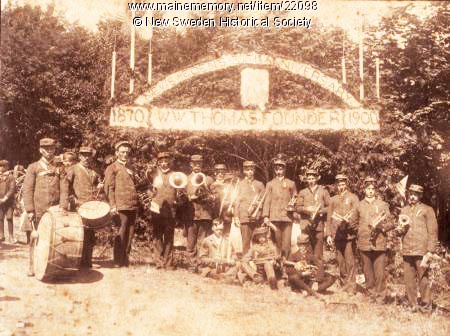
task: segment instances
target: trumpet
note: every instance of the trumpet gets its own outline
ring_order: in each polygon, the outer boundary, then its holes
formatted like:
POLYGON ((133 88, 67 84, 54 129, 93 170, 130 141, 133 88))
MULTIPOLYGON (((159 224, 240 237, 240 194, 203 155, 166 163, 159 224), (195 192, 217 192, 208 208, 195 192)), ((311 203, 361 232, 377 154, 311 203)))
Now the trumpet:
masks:
POLYGON ((256 195, 249 207, 248 210, 248 212, 250 219, 256 220, 258 216, 258 214, 263 204, 267 191, 266 189, 264 192, 262 191, 256 195))
POLYGON ((291 198, 287 206, 286 207, 286 211, 291 212, 293 212, 295 209, 295 205, 297 201, 298 196, 299 195, 295 193, 291 198))

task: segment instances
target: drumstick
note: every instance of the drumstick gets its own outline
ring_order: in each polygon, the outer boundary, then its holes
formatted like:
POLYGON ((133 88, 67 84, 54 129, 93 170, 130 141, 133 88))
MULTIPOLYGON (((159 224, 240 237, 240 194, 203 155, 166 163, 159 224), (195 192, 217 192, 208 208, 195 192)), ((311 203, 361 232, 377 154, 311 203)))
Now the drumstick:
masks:
MULTIPOLYGON (((98 190, 94 200, 97 200, 101 190, 102 190, 102 188, 98 188, 98 190)), ((99 184, 104 184, 104 180, 102 182, 101 180, 99 184)))

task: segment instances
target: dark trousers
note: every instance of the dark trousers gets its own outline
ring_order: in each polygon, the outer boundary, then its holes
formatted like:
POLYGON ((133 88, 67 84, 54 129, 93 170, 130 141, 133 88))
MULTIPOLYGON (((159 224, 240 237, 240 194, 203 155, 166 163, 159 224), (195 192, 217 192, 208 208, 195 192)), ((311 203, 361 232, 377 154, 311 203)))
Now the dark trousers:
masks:
POLYGON ((323 260, 323 256, 324 236, 324 232, 322 231, 314 231, 310 236, 312 248, 313 248, 314 256, 319 260, 323 260))
POLYGON ((6 217, 6 219, 8 226, 8 231, 10 239, 13 239, 13 218, 12 214, 14 209, 10 206, 0 205, 0 239, 4 240, 5 237, 4 232, 4 221, 6 217))
POLYGON ((165 218, 157 217, 152 219, 153 231, 154 250, 153 257, 155 262, 160 266, 164 267, 172 265, 173 259, 174 232, 175 230, 175 220, 172 218, 165 218))
POLYGON ((404 281, 406 288, 406 292, 410 305, 417 305, 417 281, 418 283, 422 302, 426 304, 431 304, 431 288, 429 287, 428 270, 420 266, 423 256, 403 256, 404 281), (418 282, 416 279, 417 276, 418 282))
POLYGON ((363 270, 365 278, 366 288, 377 296, 385 297, 385 290, 386 286, 385 281, 385 261, 386 263, 385 251, 361 251, 361 257, 363 266, 363 270))
POLYGON ((339 240, 335 241, 336 250, 341 279, 343 282, 346 288, 354 289, 356 285, 356 269, 354 252, 355 250, 355 239, 351 240, 339 240))
POLYGON ((242 243, 243 255, 245 255, 249 249, 253 233, 253 232, 257 226, 257 222, 249 222, 245 223, 241 223, 240 228, 242 239, 242 243))
POLYGON ((93 250, 95 242, 95 233, 93 229, 89 229, 85 228, 84 231, 84 237, 82 253, 81 258, 81 266, 84 267, 92 267, 92 260, 93 250))
POLYGON ((131 244, 134 233, 134 229, 136 216, 136 210, 122 210, 118 212, 120 224, 119 231, 115 238, 114 243, 114 264, 121 266, 128 266, 129 260, 129 255, 131 248, 131 244))
POLYGON ((279 229, 274 232, 274 238, 277 249, 279 253, 287 258, 289 256, 291 247, 292 222, 274 221, 273 224, 279 229))
POLYGON ((190 257, 192 262, 197 253, 197 242, 201 243, 204 238, 211 233, 211 220, 194 220, 187 223, 187 243, 186 250, 188 259, 190 257))
MULTIPOLYGON (((308 277, 304 277, 298 272, 293 272, 288 275, 288 281, 292 288, 298 290, 305 290, 311 295, 316 295, 311 286, 312 281, 308 277)), ((331 286, 332 286, 336 279, 331 275, 326 272, 323 277, 318 283, 318 292, 322 292, 331 286)))

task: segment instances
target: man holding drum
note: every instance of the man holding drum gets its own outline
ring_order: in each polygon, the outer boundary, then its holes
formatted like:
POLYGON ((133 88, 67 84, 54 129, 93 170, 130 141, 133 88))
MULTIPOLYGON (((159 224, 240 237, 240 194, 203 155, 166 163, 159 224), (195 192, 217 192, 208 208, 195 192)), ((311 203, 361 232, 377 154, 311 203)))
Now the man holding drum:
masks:
MULTIPOLYGON (((40 146, 39 151, 42 156, 40 160, 29 165, 27 169, 25 179, 23 185, 23 198, 26 212, 30 221, 35 223, 33 229, 37 229, 40 220, 49 207, 59 204, 60 194, 61 170, 55 166, 54 160, 56 147, 56 140, 49 138, 44 138, 40 140, 40 146)), ((34 242, 32 238, 30 245, 30 262, 28 276, 34 276, 34 265, 33 261, 34 247, 34 242)))
MULTIPOLYGON (((61 207, 66 210, 74 211, 81 205, 86 202, 96 200, 99 190, 103 187, 99 179, 99 175, 91 168, 92 164, 92 160, 96 152, 92 147, 81 147, 79 151, 79 156, 80 162, 70 166, 67 170, 61 186, 61 207)), ((81 267, 92 268, 92 256, 95 239, 94 230, 85 226, 84 233, 84 241, 81 262, 81 267)))
POLYGON ((114 246, 114 264, 119 267, 129 265, 129 255, 131 248, 131 244, 134 233, 134 228, 138 206, 138 197, 135 185, 135 174, 130 168, 128 160, 131 150, 131 144, 126 141, 120 141, 115 146, 117 160, 108 166, 105 171, 105 176, 104 187, 107 198, 111 207, 111 213, 118 216, 120 223, 119 234, 115 237, 114 246))

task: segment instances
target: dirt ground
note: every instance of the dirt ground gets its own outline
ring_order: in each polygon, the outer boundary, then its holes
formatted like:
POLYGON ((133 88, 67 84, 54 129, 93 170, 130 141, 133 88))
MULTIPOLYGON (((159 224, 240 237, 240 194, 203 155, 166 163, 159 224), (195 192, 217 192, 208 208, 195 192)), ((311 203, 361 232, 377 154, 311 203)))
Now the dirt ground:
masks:
MULTIPOLYGON (((89 271, 84 271, 70 279, 57 282, 45 283, 26 276, 28 247, 22 244, 0 244, 0 335, 228 335, 403 335, 432 336, 449 335, 450 321, 448 316, 438 315, 425 316, 419 313, 410 313, 395 305, 378 305, 370 303, 360 294, 350 297, 332 287, 328 299, 331 303, 327 305, 300 293, 295 293, 281 284, 279 291, 272 291, 266 286, 250 285, 242 287, 222 283, 193 274, 181 269, 173 271, 158 270, 136 257, 129 268, 112 268, 109 259, 94 259, 94 268, 89 271)), ((22 234, 18 236, 21 241, 25 240, 22 234)))

